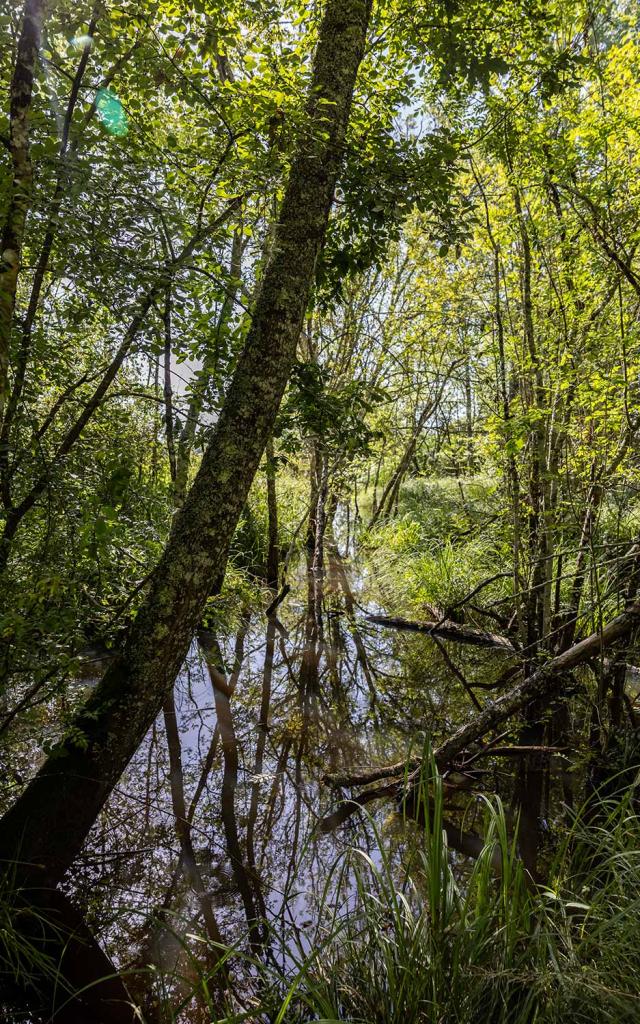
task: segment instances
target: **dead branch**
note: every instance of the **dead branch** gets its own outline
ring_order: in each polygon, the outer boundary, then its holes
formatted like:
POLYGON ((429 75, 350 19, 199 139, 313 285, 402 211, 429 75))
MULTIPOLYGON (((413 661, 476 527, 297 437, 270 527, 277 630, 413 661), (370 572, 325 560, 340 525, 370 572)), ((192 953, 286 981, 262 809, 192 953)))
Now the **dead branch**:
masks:
MULTIPOLYGON (((594 633, 551 660, 495 701, 488 702, 472 721, 461 727, 434 751, 435 762, 440 769, 451 764, 458 755, 533 702, 548 702, 557 695, 561 686, 559 680, 574 668, 600 656, 617 641, 626 638, 640 623, 640 600, 615 618, 599 632, 594 633)), ((324 782, 334 786, 353 787, 388 779, 413 781, 422 764, 422 758, 414 757, 391 765, 352 770, 347 773, 332 773, 324 776, 324 782)))
POLYGON ((504 650, 510 653, 517 653, 511 639, 502 635, 479 630, 471 627, 463 626, 448 620, 441 622, 426 621, 420 622, 405 619, 401 617, 393 617, 369 614, 367 620, 386 627, 404 631, 418 632, 443 639, 474 646, 504 650))

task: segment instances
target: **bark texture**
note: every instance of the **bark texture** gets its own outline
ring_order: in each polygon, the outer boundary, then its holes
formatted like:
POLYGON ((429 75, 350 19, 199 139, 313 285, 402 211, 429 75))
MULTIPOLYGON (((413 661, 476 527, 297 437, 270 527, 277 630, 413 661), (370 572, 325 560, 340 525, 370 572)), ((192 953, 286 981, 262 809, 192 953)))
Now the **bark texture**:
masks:
POLYGON ((272 428, 293 362, 314 276, 316 260, 323 240, 343 150, 357 71, 363 55, 371 5, 370 0, 329 0, 320 28, 308 104, 308 122, 294 157, 270 256, 256 302, 246 342, 218 422, 191 490, 174 520, 171 535, 121 657, 113 663, 57 751, 48 760, 1 823, 0 855, 22 861, 17 878, 54 886, 72 862, 108 796, 160 710, 183 663, 213 583, 224 571, 230 542, 272 428))
POLYGON ((15 308, 18 279, 26 220, 30 201, 33 176, 29 144, 29 114, 32 98, 35 67, 40 44, 45 5, 44 0, 26 0, 15 67, 10 88, 9 146, 11 158, 12 176, 8 206, 0 243, 0 424, 3 419, 8 387, 10 341, 15 308))

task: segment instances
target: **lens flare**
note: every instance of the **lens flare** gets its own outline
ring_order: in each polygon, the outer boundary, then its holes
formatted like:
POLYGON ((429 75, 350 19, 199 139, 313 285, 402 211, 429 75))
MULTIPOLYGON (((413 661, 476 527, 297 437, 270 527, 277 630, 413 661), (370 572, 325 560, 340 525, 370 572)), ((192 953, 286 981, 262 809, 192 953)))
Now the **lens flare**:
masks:
POLYGON ((107 131, 114 136, 123 136, 127 134, 128 130, 127 116, 122 104, 114 92, 108 89, 99 89, 96 95, 96 108, 99 119, 107 131))
POLYGON ((76 50, 80 50, 93 44, 93 37, 87 34, 75 36, 70 39, 70 45, 76 50))

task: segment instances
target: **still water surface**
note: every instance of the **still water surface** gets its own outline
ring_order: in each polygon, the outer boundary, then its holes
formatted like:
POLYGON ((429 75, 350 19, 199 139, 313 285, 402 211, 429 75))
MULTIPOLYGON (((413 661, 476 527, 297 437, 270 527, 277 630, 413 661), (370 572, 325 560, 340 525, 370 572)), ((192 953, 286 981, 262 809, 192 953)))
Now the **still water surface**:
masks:
MULTIPOLYGON (((274 616, 267 619, 262 608, 244 612, 233 631, 209 632, 193 646, 174 693, 175 720, 170 708, 157 720, 106 808, 67 884, 86 909, 92 928, 120 968, 152 961, 162 976, 182 975, 188 988, 190 970, 202 960, 207 938, 268 958, 283 969, 306 952, 322 932, 334 866, 349 847, 358 846, 378 861, 380 841, 401 866, 404 832, 393 802, 380 800, 327 832, 319 822, 336 808, 342 796, 323 783, 325 773, 353 766, 371 766, 401 759, 426 731, 441 737, 472 713, 468 695, 442 656, 442 646, 421 635, 396 633, 368 623, 365 612, 382 610, 369 598, 366 575, 342 564, 343 574, 331 572, 320 593, 316 581, 301 577, 274 616)), ((496 678, 508 662, 505 653, 457 647, 454 655, 468 680, 496 678)))

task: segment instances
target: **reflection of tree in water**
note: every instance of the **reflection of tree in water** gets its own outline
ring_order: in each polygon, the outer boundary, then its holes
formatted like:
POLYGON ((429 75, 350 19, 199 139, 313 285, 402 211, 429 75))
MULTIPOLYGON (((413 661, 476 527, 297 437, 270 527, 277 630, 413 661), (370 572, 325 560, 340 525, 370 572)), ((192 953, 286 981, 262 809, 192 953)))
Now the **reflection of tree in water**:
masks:
MULTIPOLYGON (((284 968, 289 950, 308 950, 331 866, 352 841, 376 857, 376 841, 365 821, 349 804, 332 819, 336 807, 335 792, 322 784, 324 775, 404 757, 418 727, 446 736, 469 715, 471 688, 491 686, 505 675, 505 654, 374 628, 364 619, 352 578, 356 568, 343 559, 333 527, 335 506, 328 508, 321 542, 309 546, 306 570, 277 612, 264 618, 261 611, 246 609, 235 637, 201 631, 174 692, 96 828, 73 883, 87 905, 91 921, 102 923, 101 937, 132 969, 152 962, 158 974, 144 1005, 160 1021, 168 1006, 181 1004, 206 976, 212 1001, 225 979, 247 992, 252 971, 236 957, 220 969, 219 946, 235 945, 284 968)), ((445 780, 446 834, 451 847, 466 856, 477 856, 482 842, 471 810, 477 789, 494 790, 508 796, 513 787, 510 763, 480 760, 465 774, 445 780)), ((377 799, 368 806, 400 866, 407 832, 391 825, 392 802, 377 799)), ((548 809, 553 781, 548 756, 536 761, 548 809)), ((190 1002, 189 1020, 197 1020, 199 1007, 190 1002)))

